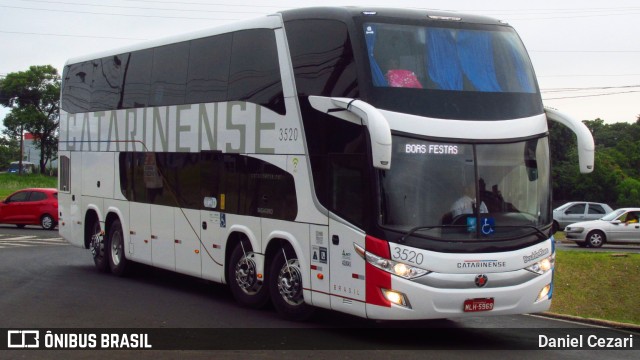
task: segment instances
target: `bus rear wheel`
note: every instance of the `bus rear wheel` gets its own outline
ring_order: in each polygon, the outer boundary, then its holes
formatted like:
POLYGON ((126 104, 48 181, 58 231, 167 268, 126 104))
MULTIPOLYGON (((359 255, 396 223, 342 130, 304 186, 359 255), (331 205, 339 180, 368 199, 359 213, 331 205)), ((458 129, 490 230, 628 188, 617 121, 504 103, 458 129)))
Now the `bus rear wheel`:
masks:
POLYGON ((312 316, 314 311, 313 307, 304 302, 303 291, 303 280, 302 273, 299 262, 293 250, 285 250, 284 248, 277 251, 272 261, 268 279, 272 302, 278 313, 285 319, 300 321, 305 320, 312 316))
POLYGON ((235 247, 230 257, 229 264, 227 268, 227 277, 230 287, 232 293, 237 302, 244 306, 252 308, 260 308, 266 305, 269 300, 269 292, 262 279, 258 278, 258 270, 254 259, 255 255, 252 250, 250 243, 246 240, 241 240, 235 247))
POLYGON ((108 230, 108 252, 107 252, 110 270, 114 275, 121 276, 125 275, 126 273, 128 262, 125 255, 124 248, 124 238, 121 222, 117 219, 115 219, 108 230))

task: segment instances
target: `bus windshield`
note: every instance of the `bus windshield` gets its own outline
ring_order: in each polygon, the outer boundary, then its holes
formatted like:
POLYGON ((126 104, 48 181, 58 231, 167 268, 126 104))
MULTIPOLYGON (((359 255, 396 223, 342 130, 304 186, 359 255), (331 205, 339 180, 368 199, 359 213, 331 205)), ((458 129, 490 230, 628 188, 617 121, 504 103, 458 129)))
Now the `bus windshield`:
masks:
POLYGON ((370 100, 374 106, 387 110, 446 119, 477 120, 495 120, 526 117, 542 113, 542 104, 531 64, 523 45, 514 30, 507 26, 455 23, 445 27, 425 26, 364 22, 363 29, 371 78, 370 100))
POLYGON ((400 136, 393 136, 392 170, 380 171, 380 225, 390 230, 406 234, 414 228, 423 227, 413 234, 420 241, 454 241, 458 242, 510 240, 538 233, 540 227, 550 224, 550 211, 549 152, 547 138, 543 138, 505 144, 472 144, 432 142, 400 136))

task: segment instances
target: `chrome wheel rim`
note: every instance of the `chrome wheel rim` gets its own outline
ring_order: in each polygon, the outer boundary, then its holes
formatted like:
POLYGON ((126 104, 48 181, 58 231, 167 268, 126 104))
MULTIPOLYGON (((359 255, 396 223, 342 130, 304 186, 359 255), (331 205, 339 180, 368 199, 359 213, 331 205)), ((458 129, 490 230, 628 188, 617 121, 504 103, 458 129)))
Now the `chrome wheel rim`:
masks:
POLYGON ((113 265, 118 266, 120 263, 122 258, 123 250, 122 234, 119 230, 115 230, 113 234, 111 240, 111 256, 113 263, 113 265))
POLYGON ((104 250, 103 239, 99 225, 96 223, 93 230, 93 234, 91 237, 91 251, 94 258, 102 256, 104 250))
POLYGON ((302 275, 299 267, 299 263, 297 259, 292 259, 283 265, 278 275, 277 283, 278 285, 278 290, 283 299, 289 304, 295 306, 302 304, 304 302, 302 288, 302 275))
POLYGON ((602 236, 600 234, 596 233, 597 234, 592 234, 590 237, 589 243, 593 246, 596 247, 602 244, 603 242, 602 236))
POLYGON ((235 266, 235 280, 240 289, 245 293, 249 295, 254 295, 262 288, 262 282, 258 280, 255 261, 253 259, 253 254, 250 253, 242 256, 235 266))
POLYGON ((45 216, 44 218, 43 216, 42 222, 41 224, 43 228, 48 229, 49 229, 52 227, 53 219, 49 216, 45 216))

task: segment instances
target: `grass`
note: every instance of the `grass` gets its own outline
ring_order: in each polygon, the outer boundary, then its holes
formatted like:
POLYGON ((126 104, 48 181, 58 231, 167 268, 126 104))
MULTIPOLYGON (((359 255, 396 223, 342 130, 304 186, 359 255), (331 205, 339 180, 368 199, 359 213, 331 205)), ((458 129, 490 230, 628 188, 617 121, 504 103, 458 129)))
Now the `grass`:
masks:
POLYGON ((0 176, 0 200, 4 199, 12 193, 23 188, 57 188, 57 176, 52 177, 39 174, 23 174, 22 176, 15 174, 2 173, 0 176))
POLYGON ((557 250, 553 298, 550 312, 560 314, 640 325, 640 313, 637 302, 640 297, 640 254, 623 254, 606 252, 572 251, 557 250))

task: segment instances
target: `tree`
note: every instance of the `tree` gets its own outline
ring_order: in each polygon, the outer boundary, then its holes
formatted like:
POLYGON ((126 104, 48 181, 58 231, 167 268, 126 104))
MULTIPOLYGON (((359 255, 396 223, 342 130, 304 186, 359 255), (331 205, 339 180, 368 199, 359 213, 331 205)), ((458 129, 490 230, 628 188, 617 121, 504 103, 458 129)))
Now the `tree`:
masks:
POLYGON ((14 138, 0 137, 0 169, 7 169, 10 163, 15 160, 15 154, 19 151, 18 142, 14 138))
POLYGON ((10 113, 4 118, 5 135, 14 138, 22 136, 23 130, 34 135, 35 146, 40 150, 40 171, 45 172, 47 162, 57 157, 57 143, 59 120, 59 104, 61 80, 57 70, 49 64, 43 66, 32 66, 26 71, 10 73, 0 81, 0 105, 11 109, 10 113))

